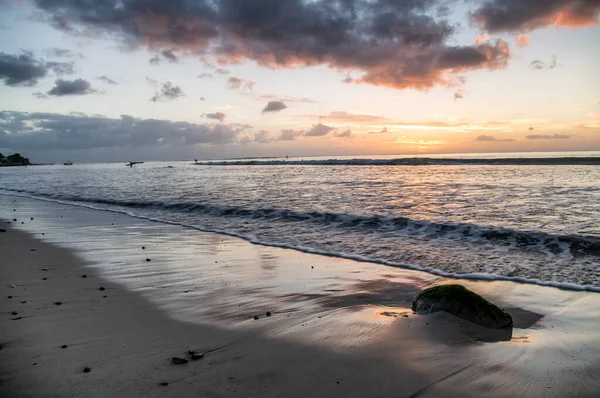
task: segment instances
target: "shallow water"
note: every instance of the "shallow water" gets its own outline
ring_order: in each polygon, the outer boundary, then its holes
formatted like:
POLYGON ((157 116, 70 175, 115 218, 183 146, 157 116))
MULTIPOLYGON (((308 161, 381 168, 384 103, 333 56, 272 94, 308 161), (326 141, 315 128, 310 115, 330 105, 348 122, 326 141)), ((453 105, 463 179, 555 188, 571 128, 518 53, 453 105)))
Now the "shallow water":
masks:
POLYGON ((311 165, 284 164, 197 166, 189 162, 147 163, 128 168, 121 164, 99 164, 64 166, 45 166, 0 169, 0 193, 24 195, 119 212, 141 217, 239 236, 253 242, 425 270, 440 275, 455 275, 483 279, 509 278, 600 291, 600 167, 585 165, 447 164, 415 166, 375 165, 350 165, 315 164, 311 165))

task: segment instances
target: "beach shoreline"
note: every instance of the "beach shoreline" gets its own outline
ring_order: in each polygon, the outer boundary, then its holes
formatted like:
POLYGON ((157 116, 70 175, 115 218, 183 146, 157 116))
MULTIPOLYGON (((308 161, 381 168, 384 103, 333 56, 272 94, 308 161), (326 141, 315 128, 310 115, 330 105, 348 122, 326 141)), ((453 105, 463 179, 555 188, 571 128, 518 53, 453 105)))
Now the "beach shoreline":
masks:
POLYGON ((2 314, 0 388, 4 396, 164 396, 208 394, 212 396, 462 396, 592 396, 600 390, 599 295, 509 282, 457 281, 506 307, 521 321, 510 342, 481 343, 474 328, 450 316, 416 316, 409 309, 413 296, 426 285, 455 282, 419 272, 254 245, 236 238, 133 219, 124 215, 0 195, 2 226, 7 232, 0 234, 0 247, 5 264, 1 269, 2 314), (205 358, 181 366, 170 363, 172 356, 187 357, 187 350, 203 351, 205 358), (87 365, 92 372, 82 373, 87 365))

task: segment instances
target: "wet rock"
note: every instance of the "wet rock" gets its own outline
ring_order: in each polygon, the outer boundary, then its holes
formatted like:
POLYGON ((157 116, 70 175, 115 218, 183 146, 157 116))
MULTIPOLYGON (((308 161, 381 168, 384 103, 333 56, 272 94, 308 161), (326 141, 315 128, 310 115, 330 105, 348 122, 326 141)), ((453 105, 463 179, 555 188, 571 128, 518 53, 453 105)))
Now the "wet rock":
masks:
POLYGON ((54 304, 58 306, 62 305, 62 302, 58 301, 54 303, 54 304))
POLYGON ((172 357, 172 363, 177 364, 187 364, 188 362, 189 361, 183 358, 177 357, 172 357))
POLYGON ((85 278, 87 278, 87 276, 88 275, 84 274, 80 277, 85 278))
POLYGON ((18 312, 17 311, 13 311, 12 314, 13 315, 18 315, 18 312))
POLYGON ((270 317, 272 315, 270 311, 267 311, 266 314, 267 317, 270 317))
POLYGON ((255 320, 259 320, 259 317, 258 316, 254 316, 253 319, 255 320))
POLYGON ((9 294, 8 299, 12 299, 14 297, 10 295, 9 294))
POLYGON ((15 222, 18 220, 15 218, 12 220, 15 222))
POLYGON ((192 354, 191 357, 192 360, 198 360, 203 358, 204 356, 204 354, 202 353, 194 353, 196 354, 192 354))
POLYGON ((145 246, 142 246, 142 250, 145 250, 145 246))
POLYGON ((415 313, 422 314, 428 314, 440 311, 445 311, 458 317, 481 326, 494 329, 512 328, 513 322, 511 316, 506 312, 477 294, 460 285, 452 284, 431 287, 420 292, 412 304, 412 309, 415 313))
POLYGON ((161 382, 160 385, 163 386, 167 386, 170 384, 167 382, 161 382))
POLYGON ((152 260, 150 258, 146 258, 146 261, 149 262, 152 260))
POLYGON ((105 291, 105 288, 103 287, 99 287, 100 292, 101 291, 105 291))
POLYGON ((37 250, 35 248, 31 248, 31 249, 29 250, 33 252, 37 250))
POLYGON ((33 216, 32 218, 31 216, 31 220, 34 220, 33 216))
POLYGON ((48 268, 42 268, 42 271, 48 271, 48 268))
POLYGON ((21 317, 17 317, 15 318, 11 318, 12 321, 19 320, 23 318, 21 317))
POLYGON ((47 280, 47 277, 43 277, 45 278, 42 278, 42 280, 47 280))
POLYGON ((23 304, 27 303, 27 301, 21 301, 22 305, 23 304))
POLYGON ((0 233, 3 233, 8 231, 5 229, 0 229, 0 233))
POLYGON ((83 370, 84 373, 88 373, 91 372, 91 368, 87 367, 86 366, 83 370))
POLYGON ((63 349, 65 349, 69 346, 66 345, 62 345, 61 348, 63 349))

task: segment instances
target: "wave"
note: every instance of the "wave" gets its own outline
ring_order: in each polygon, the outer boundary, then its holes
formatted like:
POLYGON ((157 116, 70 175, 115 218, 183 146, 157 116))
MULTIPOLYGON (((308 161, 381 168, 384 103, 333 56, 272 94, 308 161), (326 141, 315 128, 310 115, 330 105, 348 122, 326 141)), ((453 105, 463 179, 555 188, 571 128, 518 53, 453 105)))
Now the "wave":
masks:
POLYGON ((255 160, 233 161, 211 161, 194 163, 194 165, 201 166, 271 166, 275 165, 284 166, 298 165, 311 166, 415 166, 438 165, 600 165, 600 157, 567 157, 545 158, 471 158, 467 159, 453 158, 436 158, 416 157, 414 158, 376 159, 326 159, 288 160, 255 160))
POLYGON ((364 256, 354 255, 331 251, 317 250, 299 245, 283 244, 263 241, 250 236, 226 230, 211 228, 205 228, 193 225, 156 218, 143 216, 123 210, 98 208, 90 204, 78 203, 42 196, 22 190, 0 189, 0 193, 31 198, 58 203, 78 206, 96 210, 100 210, 129 215, 136 218, 194 229, 200 231, 218 233, 240 238, 259 245, 296 250, 308 253, 333 257, 343 258, 356 261, 367 262, 424 272, 434 275, 447 278, 486 281, 505 281, 530 284, 567 290, 595 292, 600 293, 600 287, 573 283, 543 280, 532 278, 484 273, 462 273, 448 272, 435 268, 375 259, 364 256))
MULTIPOLYGON (((52 199, 77 203, 84 203, 130 209, 149 209, 212 216, 216 217, 275 221, 285 223, 303 223, 326 228, 363 233, 394 233, 400 236, 410 236, 429 241, 437 239, 467 242, 473 244, 482 244, 540 252, 550 256, 579 257, 585 256, 600 257, 600 238, 583 235, 559 235, 536 231, 522 231, 505 228, 484 226, 466 223, 443 223, 412 219, 404 217, 391 217, 380 215, 361 215, 342 213, 310 211, 306 212, 296 210, 275 208, 249 208, 188 202, 167 203, 160 201, 134 201, 63 195, 45 195, 52 199)), ((38 195, 33 191, 4 189, 7 191, 38 195)))

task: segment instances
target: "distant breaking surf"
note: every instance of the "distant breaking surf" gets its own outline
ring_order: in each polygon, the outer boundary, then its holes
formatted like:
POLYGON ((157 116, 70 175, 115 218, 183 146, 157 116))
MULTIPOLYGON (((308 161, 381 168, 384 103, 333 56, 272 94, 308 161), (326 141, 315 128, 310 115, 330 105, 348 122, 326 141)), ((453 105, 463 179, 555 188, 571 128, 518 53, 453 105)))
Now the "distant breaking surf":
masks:
POLYGON ((558 165, 600 165, 600 157, 568 157, 546 158, 462 158, 426 158, 416 157, 414 158, 376 159, 317 159, 299 160, 295 159, 291 160, 255 160, 233 161, 208 161, 195 163, 195 165, 202 166, 271 166, 276 165, 287 166, 295 166, 299 165, 312 166, 413 166, 436 165, 547 165, 551 166, 558 165))

